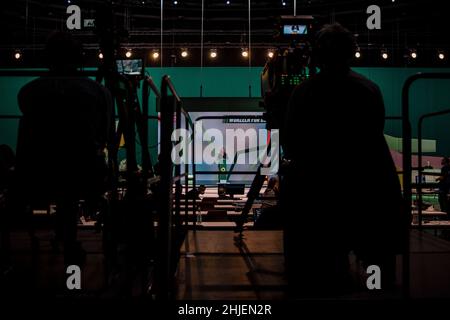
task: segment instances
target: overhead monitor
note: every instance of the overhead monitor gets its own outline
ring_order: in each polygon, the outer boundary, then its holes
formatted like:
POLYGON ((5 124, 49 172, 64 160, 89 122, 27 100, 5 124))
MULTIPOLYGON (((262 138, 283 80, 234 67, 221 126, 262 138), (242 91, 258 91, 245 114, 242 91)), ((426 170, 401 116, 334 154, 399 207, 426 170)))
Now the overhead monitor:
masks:
POLYGON ((283 34, 286 35, 307 35, 308 33, 308 29, 307 25, 289 24, 287 24, 283 26, 283 34))

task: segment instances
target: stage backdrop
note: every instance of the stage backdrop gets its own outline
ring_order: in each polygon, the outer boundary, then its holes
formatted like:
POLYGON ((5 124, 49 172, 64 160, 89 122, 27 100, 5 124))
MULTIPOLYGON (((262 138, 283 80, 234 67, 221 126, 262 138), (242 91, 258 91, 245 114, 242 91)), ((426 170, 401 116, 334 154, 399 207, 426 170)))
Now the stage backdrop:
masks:
MULTIPOLYGON (((257 98, 261 96, 260 87, 260 77, 261 67, 236 67, 198 68, 146 68, 159 87, 161 77, 166 74, 170 75, 178 92, 181 97, 210 97, 248 97, 257 98)), ((379 85, 384 97, 387 116, 399 116, 401 112, 401 93, 403 84, 408 77, 418 72, 450 72, 450 69, 400 68, 354 68, 354 70, 364 75, 379 85)), ((413 129, 413 136, 416 138, 418 117, 423 114, 450 108, 450 98, 448 94, 450 86, 450 81, 436 80, 420 80, 411 87, 411 121, 413 129)), ((0 115, 20 115, 17 104, 17 94, 22 86, 33 79, 32 77, 0 77, 0 115)), ((436 151, 433 155, 450 155, 450 114, 439 118, 425 120, 424 129, 424 139, 436 140, 436 151)), ((14 119, 0 119, 0 143, 8 144, 15 148, 18 121, 14 119)), ((150 120, 149 125, 150 146, 152 146, 152 158, 156 159, 158 139, 158 125, 156 120, 150 120)), ((401 137, 401 125, 399 120, 386 120, 385 134, 395 137, 401 137)), ((150 102, 150 115, 157 115, 156 101, 151 95, 150 102)), ((241 111, 249 111, 243 103, 241 111)), ((255 111, 252 106, 251 111, 255 111)))

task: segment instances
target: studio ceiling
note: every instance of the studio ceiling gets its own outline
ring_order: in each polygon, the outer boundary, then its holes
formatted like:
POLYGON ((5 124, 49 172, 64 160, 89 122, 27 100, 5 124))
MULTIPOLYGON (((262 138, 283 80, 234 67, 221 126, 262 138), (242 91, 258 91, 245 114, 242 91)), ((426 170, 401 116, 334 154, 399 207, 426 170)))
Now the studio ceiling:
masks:
MULTIPOLYGON (((409 48, 414 48, 428 52, 438 49, 450 49, 450 41, 448 19, 444 6, 445 2, 388 0, 382 1, 354 1, 296 0, 296 14, 312 14, 320 23, 339 22, 348 28, 355 34, 362 49, 375 50, 385 47, 400 53, 409 48), (380 5, 382 14, 382 30, 368 30, 366 26, 367 17, 366 8, 372 4, 380 5)), ((264 55, 257 52, 273 47, 274 20, 277 16, 294 14, 294 1, 271 0, 251 1, 250 24, 249 19, 248 0, 230 0, 229 4, 224 0, 204 0, 203 23, 203 42, 205 49, 212 48, 226 49, 232 52, 246 46, 251 43, 255 66, 264 63, 264 55)), ((66 25, 68 0, 35 1, 31 0, 16 0, 2 4, 0 47, 2 54, 2 64, 7 64, 5 60, 6 52, 19 48, 23 50, 31 50, 37 57, 49 33, 55 30, 66 30, 66 25)), ((137 50, 148 51, 152 48, 161 48, 161 1, 150 1, 118 0, 113 3, 118 28, 128 30, 129 37, 120 39, 123 48, 133 48, 137 50)), ((166 54, 173 54, 183 46, 198 52, 201 45, 202 1, 166 1, 163 7, 163 29, 162 46, 166 54)), ((112 1, 93 1, 71 0, 71 4, 78 4, 82 11, 82 19, 94 18, 99 7, 112 1)), ((85 44, 86 50, 98 50, 98 37, 93 29, 82 29, 73 33, 85 44)), ((240 64, 232 60, 222 62, 226 65, 240 64)), ((200 63, 199 58, 188 62, 194 66, 200 63)), ((179 59, 176 64, 184 64, 179 59)))

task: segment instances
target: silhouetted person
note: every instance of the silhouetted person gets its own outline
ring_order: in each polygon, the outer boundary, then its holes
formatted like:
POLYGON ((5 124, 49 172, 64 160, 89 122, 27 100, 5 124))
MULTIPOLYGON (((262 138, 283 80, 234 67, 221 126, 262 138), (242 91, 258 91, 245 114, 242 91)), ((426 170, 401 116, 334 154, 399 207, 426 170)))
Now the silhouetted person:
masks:
POLYGON ((447 215, 450 215, 450 211, 448 198, 448 194, 450 190, 450 160, 448 157, 444 157, 441 161, 442 168, 441 169, 441 173, 439 177, 437 178, 438 182, 439 191, 438 195, 440 208, 441 210, 442 211, 447 213, 447 215))
POLYGON ((0 192, 1 192, 10 187, 12 182, 15 165, 16 161, 14 151, 8 145, 2 144, 0 147, 0 192))
POLYGON ((205 193, 206 189, 205 185, 201 185, 197 188, 194 188, 188 191, 186 195, 187 198, 193 200, 195 197, 195 199, 200 200, 200 195, 202 195, 205 193))
POLYGON ((302 83, 294 90, 288 108, 285 131, 286 141, 285 151, 287 158, 292 160, 284 185, 283 210, 286 214, 285 243, 287 274, 293 289, 308 295, 330 295, 342 293, 351 288, 349 273, 348 254, 352 249, 365 264, 378 264, 382 269, 383 289, 394 281, 395 253, 400 252, 408 223, 403 214, 403 203, 400 184, 393 161, 383 135, 384 123, 384 105, 381 92, 376 84, 350 69, 349 64, 354 52, 354 39, 350 32, 338 24, 326 25, 317 35, 314 53, 321 71, 302 83))
POLYGON ((11 219, 11 204, 12 200, 10 195, 13 182, 16 162, 16 158, 13 149, 7 145, 3 144, 0 147, 0 221, 1 219, 0 228, 0 269, 3 274, 5 268, 9 268, 10 256, 10 239, 9 230, 11 219))
POLYGON ((266 189, 263 194, 263 198, 261 202, 261 208, 260 214, 255 221, 254 226, 257 229, 280 229, 282 225, 282 218, 279 211, 278 201, 279 191, 279 180, 278 176, 272 176, 269 180, 266 189))
POLYGON ((70 34, 57 32, 49 37, 46 47, 46 55, 50 74, 34 80, 24 86, 18 94, 18 103, 23 115, 20 125, 17 149, 17 170, 20 176, 20 192, 29 204, 57 202, 57 237, 64 241, 66 262, 81 260, 84 253, 76 241, 77 215, 77 200, 82 199, 88 200, 97 198, 103 191, 106 169, 104 150, 113 133, 112 100, 109 91, 97 82, 78 74, 78 69, 81 65, 82 55, 82 45, 74 40, 70 34))

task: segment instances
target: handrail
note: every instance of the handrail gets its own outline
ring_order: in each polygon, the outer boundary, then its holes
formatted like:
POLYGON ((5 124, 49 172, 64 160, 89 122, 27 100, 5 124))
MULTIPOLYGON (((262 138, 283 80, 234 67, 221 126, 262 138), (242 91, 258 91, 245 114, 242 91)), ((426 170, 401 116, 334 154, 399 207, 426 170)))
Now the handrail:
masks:
POLYGON ((144 85, 148 85, 152 90, 155 94, 157 98, 161 98, 161 94, 153 80, 154 79, 150 76, 148 75, 144 77, 144 85))
MULTIPOLYGON (((185 125, 187 130, 188 124, 191 128, 192 132, 191 136, 193 141, 195 134, 195 130, 194 125, 192 119, 189 114, 184 108, 182 104, 182 101, 173 85, 171 81, 170 76, 164 75, 162 81, 162 89, 164 83, 165 94, 167 94, 167 89, 169 89, 175 99, 176 105, 176 127, 177 129, 181 128, 181 114, 183 114, 185 118, 185 125)), ((176 193, 175 197, 176 205, 176 216, 179 222, 180 220, 179 216, 180 212, 180 194, 176 193)), ((195 173, 195 167, 194 144, 192 144, 192 149, 193 159, 192 164, 193 170, 195 173)), ((181 165, 177 165, 175 168, 175 176, 180 175, 181 165)), ((188 175, 186 175, 185 182, 185 192, 187 195, 188 189, 188 175)), ((185 201, 186 226, 188 225, 187 220, 187 202, 185 201)), ((196 186, 195 174, 194 173, 193 182, 193 188, 197 187, 196 186)), ((185 168, 185 173, 187 173, 189 167, 186 163, 185 168)), ((193 226, 195 232, 196 226, 196 220, 195 218, 193 226)), ((196 199, 194 199, 194 208, 196 207, 196 199)), ((196 219, 196 212, 194 209, 194 214, 196 219)), ((180 185, 180 181, 176 181, 180 185)), ((162 102, 161 105, 165 105, 162 102)))
POLYGON ((176 91, 168 75, 164 75, 166 76, 163 76, 161 87, 162 88, 161 91, 163 94, 163 86, 168 88, 171 92, 172 94, 175 98, 177 102, 181 102, 181 100, 176 91))
MULTIPOLYGON (((160 109, 161 119, 160 134, 161 138, 160 143, 160 166, 161 170, 160 187, 161 193, 160 197, 159 228, 158 232, 159 248, 158 257, 157 278, 159 282, 159 298, 164 300, 172 298, 171 285, 171 279, 174 265, 173 262, 174 255, 173 248, 174 240, 172 236, 172 229, 174 222, 177 229, 180 225, 180 192, 177 191, 181 186, 181 178, 185 176, 185 183, 186 193, 188 190, 188 166, 185 166, 185 172, 181 175, 181 164, 175 165, 175 175, 173 171, 174 166, 171 158, 172 146, 172 134, 174 130, 174 123, 173 119, 174 111, 176 114, 176 129, 181 128, 181 112, 186 116, 186 126, 190 124, 193 130, 194 127, 188 113, 183 109, 181 100, 171 81, 169 76, 164 75, 161 82, 160 109), (174 181, 176 185, 175 200, 175 221, 173 221, 173 185, 174 181), (169 91, 176 100, 169 100, 169 91)), ((188 211, 188 202, 186 197, 185 204, 186 222, 188 211)), ((194 198, 193 205, 196 209, 196 203, 194 198)))
MULTIPOLYGON (((412 151, 411 144, 412 132, 409 113, 409 94, 410 88, 414 82, 420 79, 450 79, 450 73, 418 73, 411 76, 405 81, 402 91, 402 132, 403 138, 402 142, 403 160, 403 169, 404 173, 403 178, 403 195, 406 206, 405 207, 406 213, 411 217, 412 185, 411 181, 412 175, 411 163, 412 157, 412 151)), ((406 245, 403 264, 403 289, 406 297, 409 297, 410 283, 410 278, 409 231, 405 236, 405 245, 406 245)))
POLYGON ((447 110, 443 110, 436 112, 428 113, 423 115, 419 118, 418 127, 418 180, 417 184, 418 208, 418 229, 421 230, 422 228, 422 178, 423 174, 422 157, 422 129, 423 121, 427 118, 435 117, 438 116, 448 114, 450 113, 450 109, 445 109, 447 110))
POLYGON ((142 161, 142 165, 144 173, 144 179, 147 179, 149 173, 151 172, 152 175, 154 175, 154 171, 152 167, 150 154, 148 151, 148 119, 149 107, 148 100, 149 102, 149 88, 153 91, 157 98, 160 99, 161 95, 153 80, 150 75, 146 75, 143 80, 142 95, 142 109, 143 119, 139 119, 141 123, 142 131, 141 140, 142 156, 141 154, 142 161))
POLYGON ((171 160, 171 153, 172 145, 171 136, 174 128, 173 121, 174 105, 169 103, 168 98, 168 94, 170 78, 164 75, 161 82, 161 105, 160 112, 161 116, 160 135, 161 139, 160 144, 160 209, 158 229, 158 255, 157 276, 160 299, 165 300, 170 299, 171 289, 172 247, 172 205, 173 183, 173 164, 171 160))

